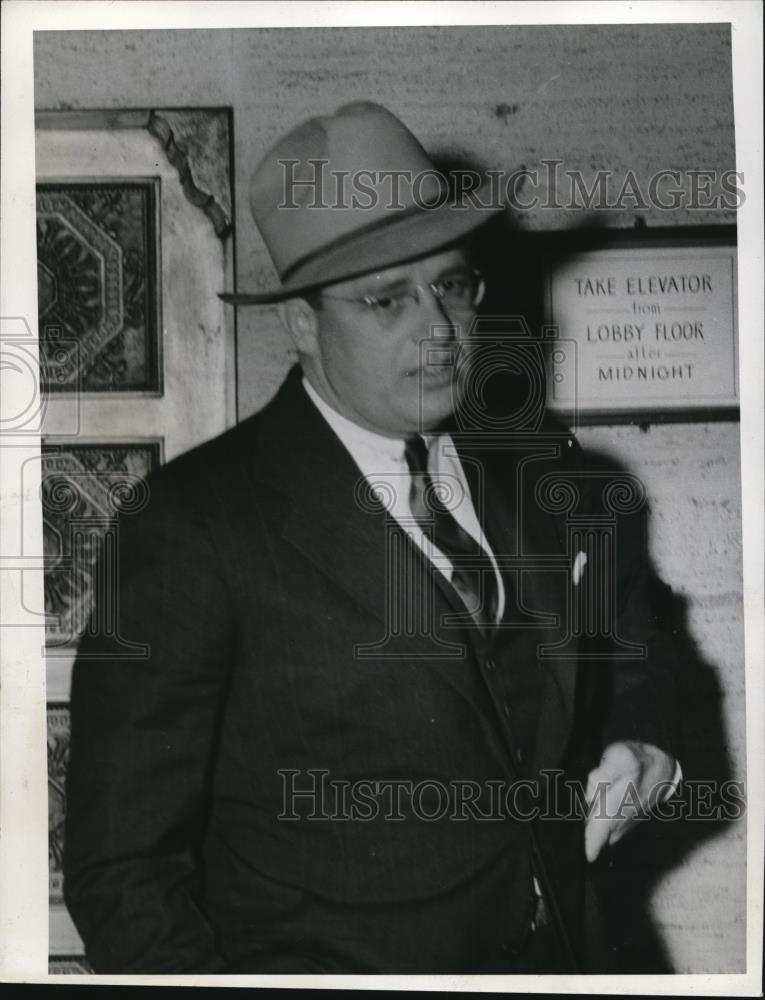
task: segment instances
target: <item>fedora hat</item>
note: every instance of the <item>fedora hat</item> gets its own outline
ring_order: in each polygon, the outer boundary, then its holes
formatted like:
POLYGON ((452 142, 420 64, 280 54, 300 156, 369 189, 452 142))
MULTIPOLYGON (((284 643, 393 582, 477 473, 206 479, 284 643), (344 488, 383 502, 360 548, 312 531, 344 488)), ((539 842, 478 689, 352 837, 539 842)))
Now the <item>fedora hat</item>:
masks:
POLYGON ((281 285, 269 291, 220 294, 225 302, 241 305, 273 303, 309 290, 424 256, 459 240, 504 209, 491 203, 486 184, 473 193, 472 198, 458 199, 416 138, 397 117, 381 105, 364 101, 343 105, 334 115, 310 119, 285 135, 266 155, 253 173, 250 189, 250 210, 278 273, 281 285))

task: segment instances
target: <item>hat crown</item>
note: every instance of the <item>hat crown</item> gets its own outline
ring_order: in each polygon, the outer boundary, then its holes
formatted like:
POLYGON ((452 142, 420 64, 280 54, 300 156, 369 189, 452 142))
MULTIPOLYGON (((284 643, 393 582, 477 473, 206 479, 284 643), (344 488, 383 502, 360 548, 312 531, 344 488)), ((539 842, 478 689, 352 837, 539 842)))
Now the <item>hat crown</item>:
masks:
POLYGON ((250 187, 250 210, 282 280, 297 270, 303 258, 311 258, 323 249, 370 227, 386 224, 437 199, 443 190, 435 166, 417 139, 396 116, 380 105, 363 100, 342 106, 334 115, 313 118, 293 129, 273 146, 255 170, 250 187))

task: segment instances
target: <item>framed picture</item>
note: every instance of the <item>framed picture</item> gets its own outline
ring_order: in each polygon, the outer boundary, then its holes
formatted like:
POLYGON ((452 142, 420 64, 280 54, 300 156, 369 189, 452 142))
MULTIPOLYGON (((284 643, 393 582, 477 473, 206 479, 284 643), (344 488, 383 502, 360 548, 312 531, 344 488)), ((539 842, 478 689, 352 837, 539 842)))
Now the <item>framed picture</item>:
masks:
POLYGON ((722 226, 579 233, 569 233, 554 241, 545 235, 543 244, 546 335, 551 341, 548 383, 548 406, 578 423, 679 421, 738 418, 739 398, 737 315, 736 227, 722 226))

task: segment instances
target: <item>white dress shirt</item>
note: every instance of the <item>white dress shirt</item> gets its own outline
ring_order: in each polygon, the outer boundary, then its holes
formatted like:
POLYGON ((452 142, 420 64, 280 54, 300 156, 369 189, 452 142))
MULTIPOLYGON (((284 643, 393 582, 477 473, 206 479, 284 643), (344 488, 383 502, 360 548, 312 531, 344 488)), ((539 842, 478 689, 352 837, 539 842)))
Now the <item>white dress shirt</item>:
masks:
MULTIPOLYGON (((303 385, 309 397, 348 451, 377 498, 418 546, 433 565, 451 582, 453 571, 453 564, 431 541, 414 518, 410 506, 411 477, 404 453, 405 439, 386 437, 358 425, 336 411, 323 400, 304 376, 303 385)), ((438 438, 437 447, 433 447, 432 439, 426 438, 429 448, 430 476, 434 484, 441 484, 447 495, 444 504, 460 525, 487 553, 494 568, 497 585, 497 604, 496 621, 500 621, 504 613, 505 595, 501 574, 476 513, 466 478, 451 437, 442 433, 438 438)))

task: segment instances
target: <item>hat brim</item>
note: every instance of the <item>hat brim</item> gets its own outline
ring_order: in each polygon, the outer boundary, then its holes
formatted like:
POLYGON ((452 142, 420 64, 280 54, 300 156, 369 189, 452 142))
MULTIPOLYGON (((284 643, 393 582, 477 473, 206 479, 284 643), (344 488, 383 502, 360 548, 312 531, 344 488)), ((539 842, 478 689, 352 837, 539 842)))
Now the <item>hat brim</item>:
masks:
POLYGON ((483 206, 480 195, 489 189, 480 189, 476 194, 475 203, 464 205, 444 204, 434 208, 420 208, 414 212, 401 212, 373 226, 355 231, 351 236, 325 246, 287 276, 276 289, 254 293, 219 293, 219 297, 226 303, 237 305, 260 305, 278 302, 322 286, 350 279, 381 268, 389 267, 415 259, 453 243, 478 228, 505 209, 504 205, 483 206))

